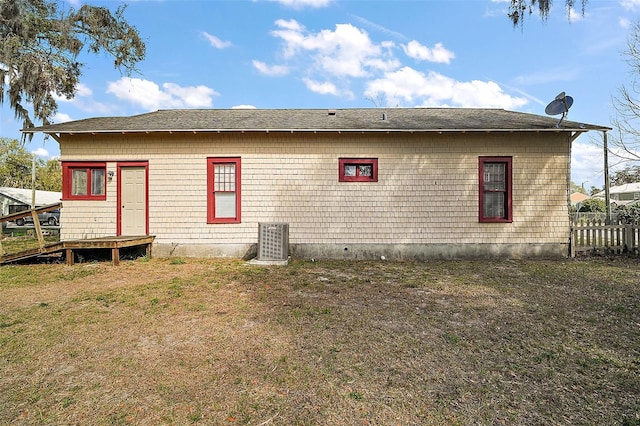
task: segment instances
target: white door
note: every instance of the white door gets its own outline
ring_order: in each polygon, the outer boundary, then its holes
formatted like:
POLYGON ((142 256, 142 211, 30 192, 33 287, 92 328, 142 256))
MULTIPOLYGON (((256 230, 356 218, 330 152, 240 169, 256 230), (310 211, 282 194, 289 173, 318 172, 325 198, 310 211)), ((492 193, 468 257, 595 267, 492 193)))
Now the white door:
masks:
POLYGON ((120 203, 121 235, 132 236, 139 236, 147 234, 147 207, 146 202, 147 198, 146 193, 146 167, 131 166, 133 167, 121 167, 121 182, 120 191, 121 189, 120 203))

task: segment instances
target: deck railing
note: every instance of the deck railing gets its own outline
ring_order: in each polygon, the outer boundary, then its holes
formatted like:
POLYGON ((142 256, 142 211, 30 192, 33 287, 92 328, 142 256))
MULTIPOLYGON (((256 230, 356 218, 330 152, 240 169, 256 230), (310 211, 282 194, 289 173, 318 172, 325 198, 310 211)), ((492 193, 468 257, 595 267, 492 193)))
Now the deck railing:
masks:
POLYGON ((17 212, 4 216, 0 216, 0 261, 3 260, 5 255, 12 254, 13 251, 24 251, 29 250, 37 252, 43 252, 46 246, 59 241, 59 229, 54 242, 48 236, 52 233, 49 229, 45 231, 41 226, 38 214, 62 208, 62 203, 56 203, 27 210, 17 212), (5 240, 3 245, 5 224, 9 223, 28 216, 32 216, 34 228, 27 231, 27 237, 22 239, 10 241, 5 240))

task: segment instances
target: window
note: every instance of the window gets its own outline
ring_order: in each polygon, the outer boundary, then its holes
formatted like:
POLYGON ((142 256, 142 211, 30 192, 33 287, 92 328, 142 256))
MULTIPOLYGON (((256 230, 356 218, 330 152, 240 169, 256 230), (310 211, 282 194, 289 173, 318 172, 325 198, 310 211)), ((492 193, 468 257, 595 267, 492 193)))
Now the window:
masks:
POLYGON ((378 182, 378 159, 365 159, 343 158, 339 158, 339 182, 378 182))
POLYGON ((62 164, 63 172, 63 199, 85 199, 106 200, 106 163, 75 163, 65 162, 62 164))
POLYGON ((240 223, 241 219, 240 210, 241 177, 240 170, 240 158, 208 158, 207 174, 208 178, 208 223, 240 223))
POLYGON ((512 222, 512 157, 479 157, 479 222, 512 222))

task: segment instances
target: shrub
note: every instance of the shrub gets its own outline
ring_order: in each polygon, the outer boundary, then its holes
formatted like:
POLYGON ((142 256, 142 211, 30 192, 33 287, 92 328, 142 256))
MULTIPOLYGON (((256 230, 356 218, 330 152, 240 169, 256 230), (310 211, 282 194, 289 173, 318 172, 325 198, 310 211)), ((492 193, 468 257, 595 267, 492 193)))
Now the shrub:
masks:
POLYGON ((626 224, 640 224, 640 205, 636 204, 629 206, 621 206, 617 208, 617 211, 619 223, 626 224))

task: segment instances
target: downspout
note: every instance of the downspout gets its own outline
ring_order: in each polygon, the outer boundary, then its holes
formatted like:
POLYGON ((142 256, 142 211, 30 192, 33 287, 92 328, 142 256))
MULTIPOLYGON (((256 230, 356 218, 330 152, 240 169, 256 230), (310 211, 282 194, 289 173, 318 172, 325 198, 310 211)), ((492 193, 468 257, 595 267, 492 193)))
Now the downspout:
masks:
MULTIPOLYGON (((573 141, 577 138, 576 134, 569 134, 568 141, 568 158, 566 178, 566 187, 567 207, 567 211, 569 222, 568 250, 568 257, 574 257, 573 248, 572 244, 573 230, 573 219, 571 213, 571 169, 572 147, 573 141)), ((578 136, 581 133, 577 133, 578 136)))

